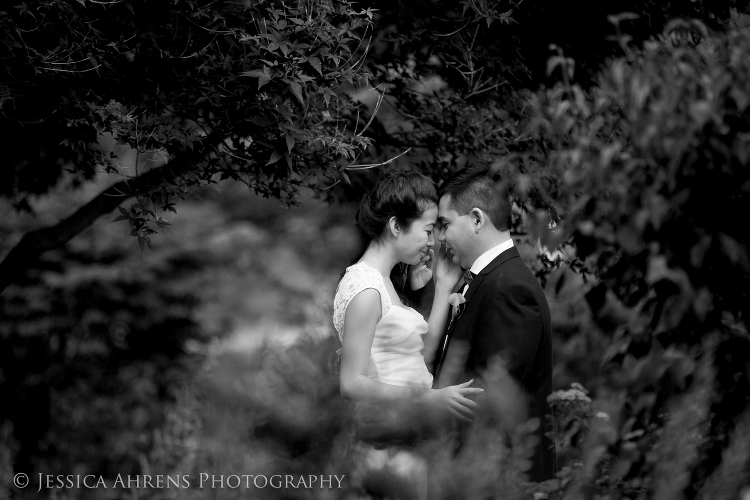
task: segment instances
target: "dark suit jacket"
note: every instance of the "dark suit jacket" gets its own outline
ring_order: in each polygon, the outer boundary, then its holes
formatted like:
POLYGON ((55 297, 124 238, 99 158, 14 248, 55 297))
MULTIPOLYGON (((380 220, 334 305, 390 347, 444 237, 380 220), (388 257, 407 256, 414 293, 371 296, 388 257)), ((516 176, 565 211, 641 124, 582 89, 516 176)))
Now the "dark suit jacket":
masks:
POLYGON ((552 350, 549 306, 540 284, 521 259, 517 249, 513 247, 500 254, 473 279, 465 295, 466 301, 455 320, 449 325, 447 333, 447 348, 437 354, 436 388, 463 383, 475 377, 481 377, 483 371, 497 354, 502 358, 509 373, 526 393, 529 402, 528 417, 539 417, 541 424, 537 431, 539 440, 529 473, 532 481, 542 481, 554 477, 554 452, 551 440, 544 435, 548 428, 546 415, 550 413, 546 397, 552 392, 552 350), (458 369, 449 365, 455 358, 463 361, 458 369))

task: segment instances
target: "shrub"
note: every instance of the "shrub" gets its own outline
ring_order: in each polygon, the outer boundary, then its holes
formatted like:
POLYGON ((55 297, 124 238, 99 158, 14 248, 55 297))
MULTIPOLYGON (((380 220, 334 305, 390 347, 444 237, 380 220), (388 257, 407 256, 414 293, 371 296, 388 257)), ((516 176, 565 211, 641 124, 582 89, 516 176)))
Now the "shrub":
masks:
POLYGON ((609 400, 612 431, 588 457, 583 482, 590 489, 597 479, 596 464, 609 455, 615 461, 607 470, 609 494, 639 496, 663 491, 660 481, 673 481, 671 495, 701 496, 706 479, 718 468, 735 426, 750 401, 750 339, 748 335, 750 268, 748 236, 742 221, 750 209, 750 185, 747 180, 749 136, 750 36, 744 29, 714 34, 697 22, 675 21, 668 29, 681 27, 695 34, 698 41, 669 37, 646 41, 641 51, 621 42, 626 54, 609 62, 600 76, 599 86, 587 91, 566 81, 528 97, 532 112, 526 122, 525 147, 496 162, 495 167, 515 181, 515 192, 529 215, 530 229, 550 249, 566 244, 566 258, 550 264, 593 272, 585 297, 596 328, 611 339, 602 359, 606 385, 597 397, 609 400), (695 403, 701 408, 691 423, 697 434, 695 439, 670 442, 670 429, 695 403), (706 359, 715 359, 715 378, 698 375, 706 359), (681 458, 667 471, 661 468, 667 455, 681 458))

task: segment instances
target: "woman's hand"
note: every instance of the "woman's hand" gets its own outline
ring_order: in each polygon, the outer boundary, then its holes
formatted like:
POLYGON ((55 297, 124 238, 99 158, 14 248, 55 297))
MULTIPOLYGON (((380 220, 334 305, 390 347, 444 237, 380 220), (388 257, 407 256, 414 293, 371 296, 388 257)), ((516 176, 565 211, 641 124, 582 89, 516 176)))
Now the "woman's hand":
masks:
POLYGON ((436 288, 441 288, 449 292, 453 290, 461 278, 463 271, 460 265, 454 263, 451 257, 446 250, 445 246, 441 245, 439 250, 437 259, 433 259, 433 273, 435 280, 435 284, 436 288))
POLYGON ((423 256, 418 265, 410 266, 409 275, 409 283, 411 290, 418 290, 427 285, 433 275, 432 267, 433 261, 433 250, 429 249, 427 254, 423 256))
POLYGON ((462 384, 435 390, 430 390, 426 396, 427 404, 432 407, 433 412, 436 416, 441 417, 445 415, 464 421, 468 421, 472 420, 478 407, 477 403, 467 397, 473 395, 483 392, 484 389, 469 387, 475 380, 470 381, 462 384))

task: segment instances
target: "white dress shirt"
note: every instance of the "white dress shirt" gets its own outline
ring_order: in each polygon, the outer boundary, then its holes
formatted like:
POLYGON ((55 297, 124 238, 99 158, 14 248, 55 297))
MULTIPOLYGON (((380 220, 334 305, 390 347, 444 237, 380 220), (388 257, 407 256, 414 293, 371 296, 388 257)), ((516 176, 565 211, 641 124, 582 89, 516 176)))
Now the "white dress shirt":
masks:
MULTIPOLYGON (((508 239, 508 240, 492 248, 481 255, 475 260, 470 269, 473 274, 478 274, 491 262, 503 252, 514 247, 513 239, 508 239)), ((463 296, 468 289, 468 288, 468 284, 463 287, 462 294, 463 296)))

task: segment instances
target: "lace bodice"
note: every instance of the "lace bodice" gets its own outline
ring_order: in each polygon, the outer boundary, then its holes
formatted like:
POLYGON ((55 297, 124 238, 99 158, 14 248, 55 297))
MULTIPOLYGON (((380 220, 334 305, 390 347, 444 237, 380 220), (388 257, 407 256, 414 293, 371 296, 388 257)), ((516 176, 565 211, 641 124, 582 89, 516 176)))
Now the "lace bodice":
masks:
POLYGON ((382 311, 381 317, 386 315, 392 306, 392 303, 387 291, 382 275, 372 266, 364 262, 359 262, 347 268, 344 276, 339 283, 334 300, 334 306, 333 323, 341 342, 343 343, 344 321, 346 308, 354 297, 366 289, 372 288, 378 291, 380 295, 382 311))

